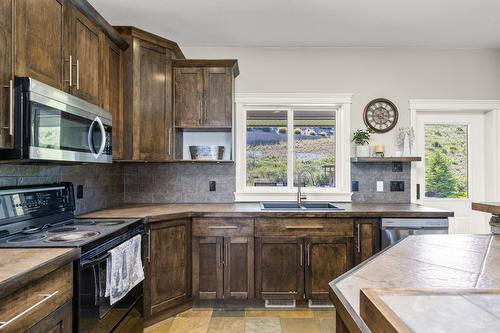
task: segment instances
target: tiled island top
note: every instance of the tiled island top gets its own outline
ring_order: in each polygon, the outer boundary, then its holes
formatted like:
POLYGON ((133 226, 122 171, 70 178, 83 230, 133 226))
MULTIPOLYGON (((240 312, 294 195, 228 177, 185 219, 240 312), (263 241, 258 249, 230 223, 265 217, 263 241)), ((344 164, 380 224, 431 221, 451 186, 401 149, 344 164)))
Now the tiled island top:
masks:
POLYGON ((410 288, 417 289, 436 288, 440 290, 445 289, 493 289, 500 288, 500 236, 488 235, 429 235, 425 236, 411 236, 376 256, 330 283, 331 298, 336 307, 338 316, 340 316, 348 331, 353 332, 371 332, 360 316, 360 289, 365 288, 410 288))

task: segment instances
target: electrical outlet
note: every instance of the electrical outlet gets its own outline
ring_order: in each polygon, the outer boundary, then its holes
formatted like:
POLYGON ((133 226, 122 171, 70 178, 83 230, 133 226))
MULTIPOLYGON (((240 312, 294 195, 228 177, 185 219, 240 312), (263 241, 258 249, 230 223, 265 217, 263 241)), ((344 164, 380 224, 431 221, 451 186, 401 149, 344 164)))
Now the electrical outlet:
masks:
POLYGON ((358 192, 359 190, 359 181, 352 181, 352 192, 358 192))
POLYGON ((403 163, 401 162, 393 162, 392 165, 392 172, 403 172, 403 163))
POLYGON ((405 181, 390 181, 390 191, 393 192, 404 192, 404 187, 405 189, 404 182, 405 181))
POLYGON ((83 197, 83 185, 77 185, 77 191, 76 195, 77 199, 82 199, 83 197))
POLYGON ((209 191, 216 191, 216 181, 209 181, 209 191))
POLYGON ((376 185, 377 187, 377 192, 383 192, 384 190, 384 182, 382 181, 377 181, 376 185))

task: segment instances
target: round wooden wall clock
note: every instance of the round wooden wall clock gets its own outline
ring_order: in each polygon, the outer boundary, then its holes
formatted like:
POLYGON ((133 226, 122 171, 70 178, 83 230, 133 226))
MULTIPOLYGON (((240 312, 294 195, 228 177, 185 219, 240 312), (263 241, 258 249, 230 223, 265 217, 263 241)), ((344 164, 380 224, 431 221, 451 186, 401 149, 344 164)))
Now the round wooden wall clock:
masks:
POLYGON ((368 103, 364 110, 364 114, 363 116, 366 126, 370 128, 374 131, 378 133, 382 133, 390 131, 396 124, 398 120, 398 112, 397 108, 394 103, 384 98, 377 98, 368 103))

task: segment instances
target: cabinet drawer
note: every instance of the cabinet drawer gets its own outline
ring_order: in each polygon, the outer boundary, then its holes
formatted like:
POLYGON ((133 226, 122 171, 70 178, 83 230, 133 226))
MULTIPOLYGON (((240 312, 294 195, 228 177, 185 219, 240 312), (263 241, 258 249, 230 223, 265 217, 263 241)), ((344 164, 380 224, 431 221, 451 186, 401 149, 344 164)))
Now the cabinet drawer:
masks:
POLYGON ((350 218, 260 218, 256 220, 255 232, 256 236, 332 236, 351 237, 354 235, 353 230, 353 220, 350 218))
POLYGON ((0 300, 0 330, 2 333, 11 332, 24 332, 61 306, 73 297, 73 265, 69 264, 37 280, 25 287, 15 291, 0 300))
POLYGON ((193 236, 254 236, 254 220, 251 218, 193 218, 193 236))

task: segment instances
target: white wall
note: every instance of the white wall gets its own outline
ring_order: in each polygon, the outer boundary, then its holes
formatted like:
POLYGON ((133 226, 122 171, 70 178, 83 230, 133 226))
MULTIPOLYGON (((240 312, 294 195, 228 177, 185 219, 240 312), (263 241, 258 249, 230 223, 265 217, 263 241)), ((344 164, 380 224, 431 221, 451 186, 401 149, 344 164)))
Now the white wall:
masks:
MULTIPOLYGON (((461 50, 427 49, 355 48, 279 48, 223 47, 208 48, 204 47, 182 47, 187 58, 238 58, 241 73, 236 82, 236 92, 321 92, 354 93, 351 120, 352 129, 364 127, 362 113, 365 105, 372 99, 378 97, 387 97, 395 103, 400 112, 400 119, 397 126, 409 126, 408 100, 421 98, 458 99, 500 99, 500 50, 483 50, 467 49, 461 50)), ((391 154, 395 151, 394 135, 397 131, 392 131, 383 135, 377 135, 372 141, 386 144, 387 153, 391 154)))

